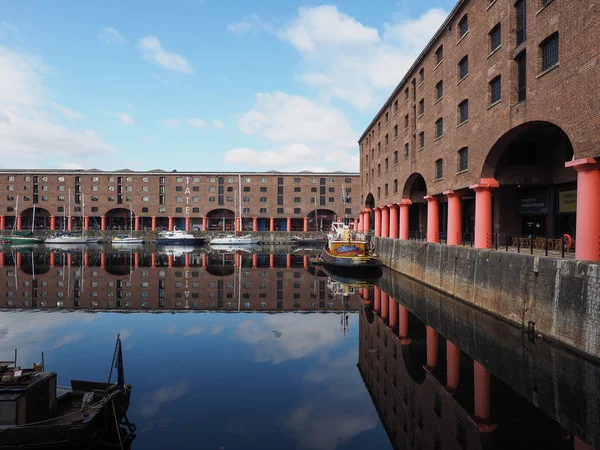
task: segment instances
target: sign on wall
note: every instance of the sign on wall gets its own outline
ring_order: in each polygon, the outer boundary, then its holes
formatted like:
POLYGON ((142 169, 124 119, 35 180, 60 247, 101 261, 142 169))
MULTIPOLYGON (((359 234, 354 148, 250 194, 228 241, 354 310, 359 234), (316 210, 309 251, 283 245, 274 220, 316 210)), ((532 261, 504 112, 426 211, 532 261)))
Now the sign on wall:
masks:
POLYGON ((558 206, 558 213, 569 213, 576 212, 577 196, 577 190, 565 190, 559 191, 558 206))
POLYGON ((520 197, 519 201, 518 210, 518 214, 523 215, 543 215, 548 214, 548 192, 543 192, 541 193, 533 194, 520 197))

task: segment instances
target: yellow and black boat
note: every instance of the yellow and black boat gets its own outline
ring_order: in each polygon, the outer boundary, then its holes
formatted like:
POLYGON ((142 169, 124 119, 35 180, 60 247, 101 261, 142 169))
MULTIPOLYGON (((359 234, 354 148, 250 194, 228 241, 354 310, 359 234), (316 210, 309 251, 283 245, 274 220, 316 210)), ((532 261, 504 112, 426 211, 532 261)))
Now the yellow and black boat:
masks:
POLYGON ((331 231, 328 235, 328 242, 326 247, 321 254, 321 264, 332 267, 350 269, 373 269, 378 268, 382 265, 380 260, 370 249, 368 237, 363 234, 356 231, 342 222, 334 222, 331 227, 331 231))

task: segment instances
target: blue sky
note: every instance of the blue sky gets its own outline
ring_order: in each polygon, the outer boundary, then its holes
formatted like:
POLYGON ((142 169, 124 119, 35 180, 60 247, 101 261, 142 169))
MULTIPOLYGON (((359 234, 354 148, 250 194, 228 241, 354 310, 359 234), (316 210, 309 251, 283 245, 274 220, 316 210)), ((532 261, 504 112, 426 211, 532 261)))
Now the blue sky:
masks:
POLYGON ((199 171, 278 170, 358 170, 358 137, 455 3, 449 0, 423 1, 340 1, 329 4, 291 1, 203 0, 89 0, 1 0, 0 25, 0 167, 5 168, 82 168, 151 170, 155 168, 199 171))

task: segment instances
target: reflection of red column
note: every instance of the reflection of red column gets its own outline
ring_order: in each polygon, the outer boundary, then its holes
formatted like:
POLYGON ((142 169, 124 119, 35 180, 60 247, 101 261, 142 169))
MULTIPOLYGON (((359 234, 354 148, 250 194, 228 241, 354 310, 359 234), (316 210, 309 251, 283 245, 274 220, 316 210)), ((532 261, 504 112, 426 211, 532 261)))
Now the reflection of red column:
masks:
POLYGON ((381 236, 384 237, 389 237, 389 225, 390 227, 389 218, 389 210, 387 206, 383 206, 381 209, 381 236))
POLYGON ((135 216, 134 221, 134 229, 135 231, 139 231, 139 216, 135 216))
POLYGON ((168 227, 169 231, 173 231, 174 222, 174 218, 171 216, 169 216, 168 219, 168 227))
POLYGON ((409 206, 413 203, 407 199, 403 199, 399 204, 399 238, 407 240, 409 237, 409 206))
POLYGON ((89 267, 89 255, 86 251, 84 254, 84 267, 89 267))
POLYGON ((253 268, 257 268, 258 254, 254 253, 252 256, 252 266, 253 268))
POLYGON ((398 321, 398 304, 395 300, 394 298, 390 297, 389 300, 389 326, 394 332, 396 328, 398 321))
POLYGON ((600 261, 600 162, 593 158, 586 158, 565 163, 566 167, 571 167, 577 171, 577 194, 576 217, 576 235, 577 241, 575 249, 575 253, 576 259, 596 261, 600 261))
POLYGON ((381 294, 381 317, 384 322, 388 322, 387 321, 389 317, 389 298, 388 294, 382 291, 381 294))
POLYGON ((474 244, 475 248, 492 248, 492 190, 499 187, 498 182, 492 178, 482 178, 479 184, 469 186, 476 192, 475 204, 475 233, 474 244))
POLYGON ((308 217, 304 217, 304 232, 308 232, 308 217))
POLYGON ((258 231, 258 218, 256 217, 254 217, 252 218, 253 222, 252 228, 254 232, 258 231))
POLYGON ((87 231, 89 230, 89 216, 84 216, 84 230, 87 231))
POLYGON ((156 253, 152 253, 151 256, 151 267, 154 268, 156 267, 156 253))
POLYGON ((239 217, 237 217, 235 223, 235 231, 242 231, 241 222, 241 218, 239 217))
POLYGON ((447 245, 460 245, 462 242, 462 204, 460 194, 455 191, 445 191, 444 194, 448 199, 448 208, 447 231, 447 245))
POLYGON ((239 268, 241 265, 241 254, 238 252, 236 252, 235 255, 235 267, 239 268))
POLYGON ((53 252, 49 254, 50 262, 50 267, 53 268, 55 267, 55 260, 56 256, 54 252, 53 252))
POLYGON ((168 257, 168 266, 169 268, 173 267, 173 263, 174 259, 172 254, 169 254, 168 257))
POLYGON ((460 377, 460 351, 451 341, 446 341, 446 348, 447 370, 447 379, 446 388, 448 392, 453 393, 457 391, 459 385, 460 377))
POLYGON ((289 233, 291 230, 291 217, 288 217, 287 220, 287 224, 286 229, 289 233))
MULTIPOLYGON (((50 216, 50 230, 52 231, 56 230, 56 217, 54 216, 50 216)), ((4 218, 2 215, 0 218, 0 229, 4 229, 4 218)))
POLYGON ((273 232, 275 228, 274 223, 274 217, 270 217, 270 231, 273 232))
POLYGON ((381 310, 381 292, 379 288, 375 286, 374 291, 374 309, 377 313, 378 312, 381 310))
POLYGON ((273 268, 274 266, 274 254, 270 254, 269 256, 269 260, 270 268, 273 268))
POLYGON ((207 229, 207 217, 202 217, 202 228, 205 232, 207 229))
POLYGON ((399 305, 399 339, 408 339, 409 333, 409 313, 406 307, 402 305, 399 305))
POLYGON ((100 263, 102 268, 104 268, 106 265, 106 255, 105 253, 101 253, 101 259, 100 263))
POLYGON ((69 253, 67 255, 67 266, 70 267, 72 266, 72 255, 73 254, 69 253))
POLYGON ((435 196, 428 196, 423 197, 427 202, 427 242, 432 243, 439 243, 439 207, 438 198, 435 196))
POLYGON ((291 254, 287 254, 286 257, 286 266, 287 268, 291 268, 291 254))
POLYGON ((399 235, 399 231, 398 224, 399 226, 398 211, 398 206, 394 204, 388 206, 390 212, 390 219, 389 217, 390 225, 390 232, 389 237, 392 238, 397 239, 399 235))
POLYGON ((17 219, 17 227, 16 225, 17 230, 21 230, 22 219, 21 216, 18 216, 17 219))
POLYGON ((137 268, 139 267, 140 255, 139 253, 135 253, 134 256, 134 267, 137 268))
MULTIPOLYGON (((4 267, 5 256, 4 252, 0 252, 0 267, 4 267)), ((52 262, 52 257, 53 253, 51 253, 51 260, 52 262)), ((53 265, 50 266, 53 267, 53 265)))
POLYGON ((151 227, 152 231, 156 231, 157 225, 157 220, 156 216, 152 216, 151 219, 151 227))
POLYGON ((309 260, 308 259, 308 255, 304 255, 303 258, 303 266, 304 268, 308 268, 308 264, 309 260))
POLYGON ((207 266, 207 256, 206 254, 202 254, 202 268, 206 268, 207 266))
POLYGON ((101 216, 101 230, 104 231, 106 230, 106 218, 105 216, 101 216))
POLYGON ((435 370, 437 365, 438 353, 438 334, 432 327, 428 326, 426 328, 427 359, 426 370, 431 371, 435 370))
POLYGON ((375 215, 374 234, 377 238, 381 236, 381 208, 377 207, 376 209, 375 207, 375 215))
MULTIPOLYGON (((20 267, 22 258, 22 254, 21 253, 17 253, 16 256, 17 262, 17 266, 20 267)), ((70 254, 69 255, 70 257, 70 254)))
POLYGON ((475 418, 478 423, 486 423, 489 421, 490 413, 491 381, 491 376, 488 370, 478 362, 474 360, 474 382, 475 404, 475 418))

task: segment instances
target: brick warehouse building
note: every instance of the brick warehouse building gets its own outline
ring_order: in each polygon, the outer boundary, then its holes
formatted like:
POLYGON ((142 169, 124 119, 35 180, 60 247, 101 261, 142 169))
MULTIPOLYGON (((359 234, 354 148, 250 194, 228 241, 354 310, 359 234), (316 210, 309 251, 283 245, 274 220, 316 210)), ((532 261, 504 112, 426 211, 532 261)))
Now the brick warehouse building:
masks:
POLYGON ((152 171, 148 172, 136 172, 128 170, 107 172, 95 170, 70 171, 48 170, 0 170, 0 176, 7 194, 0 198, 0 229, 31 229, 35 204, 35 229, 96 229, 100 230, 121 229, 149 230, 166 229, 208 230, 313 231, 326 228, 335 217, 354 218, 359 210, 352 208, 352 187, 358 183, 358 173, 282 173, 278 172, 254 173, 205 173, 152 171), (342 189, 345 193, 342 201, 342 189))
POLYGON ((464 234, 474 233, 475 247, 491 248, 495 232, 517 236, 561 236, 566 233, 574 237, 577 259, 600 260, 600 97, 597 89, 600 73, 597 69, 600 28, 600 6, 583 0, 506 0, 478 1, 460 0, 360 138, 362 229, 375 229, 375 235, 407 239, 416 233, 426 235, 429 242, 437 242, 446 234, 448 245, 460 244, 464 234))

